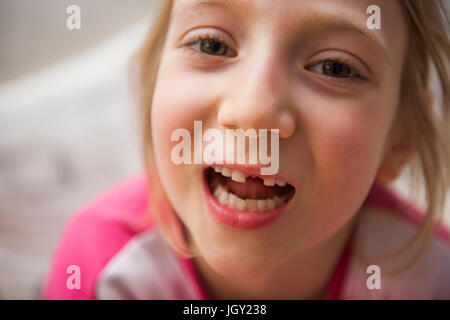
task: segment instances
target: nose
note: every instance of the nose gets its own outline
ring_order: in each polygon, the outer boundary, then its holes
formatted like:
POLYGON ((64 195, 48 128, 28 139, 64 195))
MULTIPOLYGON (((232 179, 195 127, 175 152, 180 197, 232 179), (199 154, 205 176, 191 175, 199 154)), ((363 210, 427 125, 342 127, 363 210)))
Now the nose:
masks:
POLYGON ((244 64, 236 74, 241 75, 238 77, 232 77, 233 85, 228 98, 223 100, 218 112, 218 121, 220 125, 226 128, 241 128, 245 130, 251 128, 256 130, 261 129, 279 129, 279 134, 281 138, 288 138, 294 134, 296 126, 295 119, 292 111, 289 107, 289 99, 287 82, 287 78, 282 64, 282 60, 266 50, 266 54, 262 55, 248 63, 244 64))

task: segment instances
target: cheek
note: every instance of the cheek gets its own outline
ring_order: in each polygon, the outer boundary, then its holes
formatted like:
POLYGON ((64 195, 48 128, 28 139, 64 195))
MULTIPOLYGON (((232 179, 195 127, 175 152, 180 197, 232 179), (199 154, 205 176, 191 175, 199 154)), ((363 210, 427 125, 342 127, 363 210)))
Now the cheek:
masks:
POLYGON ((377 94, 370 94, 360 98, 346 98, 336 99, 316 97, 308 101, 315 101, 303 111, 304 122, 306 126, 305 130, 313 159, 317 178, 326 180, 329 185, 336 183, 346 183, 346 179, 357 180, 373 178, 379 164, 387 134, 389 129, 396 103, 389 94, 377 94))
POLYGON ((337 114, 327 117, 321 117, 321 121, 316 123, 312 132, 314 132, 312 144, 314 158, 318 171, 318 177, 326 179, 328 183, 338 182, 350 178, 358 180, 358 177, 363 177, 371 174, 375 168, 382 143, 381 139, 379 139, 382 134, 377 126, 365 119, 365 116, 355 116, 352 114, 337 114))
MULTIPOLYGON (((172 148, 181 141, 171 141, 172 133, 177 129, 185 129, 190 132, 191 140, 191 145, 193 149, 194 130, 194 120, 204 120, 210 112, 208 96, 210 92, 203 90, 204 86, 200 85, 190 76, 179 70, 175 64, 162 63, 158 76, 153 96, 151 113, 152 143, 154 158, 161 182, 171 203, 181 218, 185 218, 186 212, 198 207, 200 202, 200 190, 202 190, 202 166, 190 164, 175 165, 171 158, 172 148)), ((194 152, 191 148, 191 156, 194 152)))
POLYGON ((166 155, 166 160, 170 160, 170 154, 172 147, 178 143, 171 141, 171 136, 173 131, 180 128, 187 129, 193 137, 193 126, 195 120, 202 120, 203 115, 206 111, 205 105, 202 101, 206 99, 205 94, 199 88, 203 87, 191 77, 184 72, 174 63, 170 62, 170 57, 162 60, 157 79, 152 102, 152 109, 151 116, 153 145, 156 153, 162 153, 166 155))
POLYGON ((307 173, 310 184, 306 197, 314 215, 312 219, 316 219, 317 230, 328 230, 334 220, 334 225, 340 225, 349 219, 356 212, 363 203, 368 192, 374 180, 381 158, 389 118, 386 113, 378 113, 362 110, 361 105, 368 106, 368 104, 362 104, 354 105, 350 104, 340 105, 333 103, 333 110, 317 109, 311 109, 316 111, 308 113, 306 121, 311 160, 311 170, 307 173))
POLYGON ((156 165, 161 182, 171 203, 177 212, 183 212, 182 205, 190 195, 186 191, 189 183, 192 183, 192 169, 190 165, 175 165, 172 161, 171 156, 172 148, 179 142, 171 140, 172 133, 177 129, 183 128, 191 132, 192 136, 193 123, 195 119, 195 112, 188 112, 194 109, 189 98, 184 99, 179 90, 174 90, 174 87, 170 80, 170 76, 162 69, 158 78, 153 97, 151 114, 152 144, 154 160, 156 165))
POLYGON ((221 79, 217 76, 213 75, 209 77, 197 72, 188 69, 180 62, 183 59, 175 54, 168 53, 162 61, 158 74, 153 101, 153 107, 158 118, 163 117, 171 123, 178 123, 179 127, 188 128, 193 127, 193 120, 201 120, 211 111, 211 107, 215 101, 220 87, 221 79))
MULTIPOLYGON (((151 115, 153 147, 155 155, 159 162, 169 161, 172 149, 178 142, 171 141, 171 136, 173 131, 181 128, 186 129, 190 132, 192 139, 194 136, 194 121, 200 120, 204 122, 204 126, 203 130, 205 130, 205 121, 210 119, 213 115, 214 107, 220 80, 215 78, 214 82, 209 78, 188 70, 179 63, 181 59, 169 53, 163 55, 157 79, 152 102, 152 110, 151 115)), ((179 166, 176 170, 182 170, 187 166, 179 166)))

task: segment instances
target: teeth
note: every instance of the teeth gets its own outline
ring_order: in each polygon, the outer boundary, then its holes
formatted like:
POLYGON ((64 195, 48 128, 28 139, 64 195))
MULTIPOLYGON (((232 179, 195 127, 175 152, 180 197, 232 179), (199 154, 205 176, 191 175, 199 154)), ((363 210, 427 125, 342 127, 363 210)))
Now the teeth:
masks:
POLYGON ((287 183, 283 181, 277 180, 274 182, 281 187, 284 187, 287 183))
MULTIPOLYGON (((275 196, 270 199, 247 199, 245 200, 238 197, 234 194, 230 192, 220 184, 213 192, 214 196, 220 204, 241 212, 265 212, 273 210, 278 207, 279 207, 285 203, 286 198, 275 196)), ((243 172, 225 167, 213 167, 214 171, 221 174, 226 177, 230 177, 234 181, 241 183, 245 183, 247 177, 243 172)), ((286 185, 286 182, 272 178, 263 178, 264 185, 269 186, 273 186, 277 185, 282 187, 286 185)))
MULTIPOLYGON (((226 167, 213 167, 214 171, 217 173, 221 173, 222 175, 226 177, 230 177, 233 181, 243 183, 245 183, 247 175, 240 171, 231 169, 226 167)), ((263 178, 263 181, 264 185, 269 186, 273 186, 277 185, 281 187, 285 187, 287 183, 285 181, 273 179, 274 178, 263 178)), ((256 178, 256 176, 252 175, 249 176, 252 178, 256 178)))
POLYGON ((220 194, 221 195, 223 188, 223 187, 219 185, 214 191, 214 197, 219 198, 220 194))
POLYGON ((275 184, 281 187, 287 186, 285 185, 288 184, 284 181, 280 180, 276 180, 272 178, 267 178, 262 180, 264 180, 264 185, 269 186, 275 186, 275 184))
POLYGON ((275 179, 271 178, 267 178, 262 179, 264 180, 264 185, 269 186, 274 186, 275 184, 275 179))
POLYGON ((221 173, 222 175, 226 177, 230 177, 232 176, 232 172, 231 169, 224 167, 223 166, 221 173))
POLYGON ((228 200, 228 206, 232 209, 237 209, 236 206, 236 204, 237 196, 232 193, 229 193, 228 200))
POLYGON ((233 170, 229 168, 225 167, 214 167, 214 171, 217 173, 221 173, 223 176, 227 177, 231 177, 232 180, 237 182, 244 183, 245 183, 246 177, 246 175, 242 172, 237 170, 233 170))
POLYGON ((267 199, 266 202, 266 208, 269 210, 274 210, 276 208, 276 204, 274 200, 272 199, 267 199))
POLYGON ((277 196, 276 196, 273 198, 276 206, 277 207, 281 206, 284 202, 285 201, 281 198, 277 196))
POLYGON ((242 199, 238 197, 237 196, 236 203, 236 210, 240 211, 242 212, 246 210, 247 205, 247 201, 242 199))
POLYGON ((265 200, 258 200, 256 201, 257 205, 257 209, 259 212, 263 212, 266 211, 266 205, 267 201, 265 200))
POLYGON ((220 194, 218 198, 218 200, 221 205, 228 205, 228 192, 227 192, 223 189, 222 189, 220 194))
POLYGON ((241 212, 265 212, 273 210, 278 207, 284 204, 286 198, 283 198, 276 196, 270 199, 247 199, 245 200, 238 197, 234 194, 226 190, 223 186, 219 185, 214 191, 214 196, 220 204, 241 212))
POLYGON ((257 201, 253 199, 248 199, 246 200, 247 204, 247 209, 249 212, 253 212, 257 211, 257 201))
POLYGON ((231 179, 234 181, 242 183, 245 183, 246 177, 241 171, 239 171, 233 170, 232 172, 231 179))

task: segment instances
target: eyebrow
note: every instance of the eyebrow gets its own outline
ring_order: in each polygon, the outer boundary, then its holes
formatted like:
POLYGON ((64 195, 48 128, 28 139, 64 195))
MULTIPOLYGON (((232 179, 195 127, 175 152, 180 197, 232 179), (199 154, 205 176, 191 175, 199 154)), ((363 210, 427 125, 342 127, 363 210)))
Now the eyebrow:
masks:
MULTIPOLYGON (((347 19, 340 16, 319 11, 314 13, 314 17, 307 20, 306 24, 313 26, 314 29, 323 31, 336 32, 340 31, 355 34, 368 40, 376 46, 390 65, 392 65, 392 61, 385 45, 383 45, 383 41, 372 32, 367 31, 367 26, 364 24, 359 25, 347 19)), ((197 10, 205 8, 213 8, 233 11, 242 13, 242 9, 248 9, 248 3, 244 0, 186 0, 176 8, 174 10, 173 14, 174 16, 186 10, 197 10)))
POLYGON ((337 32, 341 31, 342 32, 352 33, 369 40, 379 49, 385 59, 392 65, 392 61, 388 52, 388 51, 383 43, 383 41, 372 32, 366 31, 367 28, 365 24, 358 25, 353 22, 339 16, 332 15, 319 13, 317 18, 314 19, 314 27, 323 31, 337 32))
POLYGON ((191 0, 189 1, 185 1, 174 9, 174 16, 185 10, 193 10, 205 8, 213 8, 224 9, 237 12, 247 7, 245 1, 241 0, 191 0))

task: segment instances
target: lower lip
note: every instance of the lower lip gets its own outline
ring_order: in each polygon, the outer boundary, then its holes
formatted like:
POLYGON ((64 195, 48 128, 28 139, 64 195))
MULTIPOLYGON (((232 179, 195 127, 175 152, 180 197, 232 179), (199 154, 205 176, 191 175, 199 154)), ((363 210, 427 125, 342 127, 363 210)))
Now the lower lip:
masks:
POLYGON ((204 179, 204 188, 206 196, 206 200, 209 211, 217 219, 224 224, 239 229, 256 229, 270 224, 279 218, 286 210, 289 204, 292 200, 292 198, 278 208, 264 213, 244 212, 237 211, 220 204, 217 200, 211 193, 206 179, 204 179))

